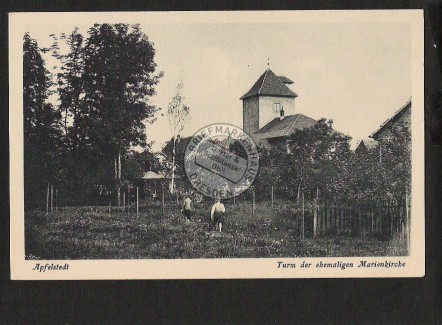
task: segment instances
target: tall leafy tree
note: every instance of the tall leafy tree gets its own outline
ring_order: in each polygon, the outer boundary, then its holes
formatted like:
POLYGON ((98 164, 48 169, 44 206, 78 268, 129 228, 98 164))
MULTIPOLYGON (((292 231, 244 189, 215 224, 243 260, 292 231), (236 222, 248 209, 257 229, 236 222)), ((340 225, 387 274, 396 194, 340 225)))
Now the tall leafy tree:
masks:
POLYGON ((79 33, 79 29, 75 28, 70 34, 63 33, 58 36, 54 34, 50 35, 54 43, 44 51, 50 51, 53 57, 57 60, 53 67, 55 78, 54 86, 58 101, 58 109, 62 117, 62 122, 64 137, 61 153, 63 162, 60 167, 60 172, 64 181, 59 185, 65 193, 70 193, 70 200, 74 199, 79 196, 83 199, 87 192, 93 191, 93 185, 95 181, 97 173, 94 167, 94 163, 97 159, 92 155, 79 150, 79 133, 78 120, 81 120, 81 116, 84 94, 83 80, 84 76, 84 37, 79 33))
MULTIPOLYGON (((259 146, 259 170, 254 182, 256 195, 259 197, 268 199, 271 191, 271 185, 273 187, 277 197, 281 195, 285 196, 288 192, 288 187, 286 175, 282 172, 281 168, 285 168, 286 160, 288 156, 285 144, 281 143, 277 143, 272 147, 259 146)), ((234 152, 244 158, 248 157, 241 152, 245 150, 236 142, 234 152)))
POLYGON ((158 159, 147 147, 143 152, 132 151, 134 150, 128 152, 122 156, 122 163, 126 166, 122 171, 122 177, 126 183, 127 187, 132 187, 136 182, 142 178, 146 171, 151 170, 155 172, 159 172, 162 168, 158 159))
POLYGON ((283 141, 265 150, 261 150, 260 170, 256 182, 258 191, 269 184, 275 185, 282 192, 299 199, 301 192, 305 192, 308 197, 313 198, 319 193, 322 198, 336 198, 345 194, 347 190, 347 175, 349 168, 349 161, 351 154, 349 146, 349 137, 331 129, 325 119, 321 119, 312 127, 297 131, 289 137, 287 142, 283 141))
POLYGON ((120 201, 120 188, 122 183, 121 172, 121 155, 134 146, 146 147, 146 141, 145 122, 153 122, 157 108, 149 103, 149 98, 155 94, 155 87, 163 73, 156 73, 155 52, 153 45, 145 34, 143 34, 138 25, 116 24, 96 24, 88 30, 89 36, 86 40, 84 46, 84 70, 81 78, 84 95, 74 117, 74 123, 78 131, 78 145, 81 150, 90 152, 96 159, 102 170, 101 181, 110 186, 115 186, 118 194, 118 205, 120 201))
POLYGON ((51 50, 53 56, 61 63, 56 76, 56 88, 59 99, 59 109, 63 116, 63 126, 65 134, 66 143, 66 147, 70 149, 76 149, 78 145, 78 115, 81 111, 82 99, 84 96, 83 82, 84 72, 84 37, 78 31, 77 27, 68 35, 63 33, 58 37, 53 34, 49 35, 53 38, 53 45, 47 50, 51 50), (67 49, 66 53, 60 50, 59 41, 64 42, 67 49))
POLYGON ((348 169, 348 162, 351 155, 349 144, 350 137, 335 131, 329 126, 325 119, 321 119, 313 127, 295 132, 290 138, 289 149, 291 158, 286 161, 290 164, 287 167, 291 174, 293 182, 292 186, 297 189, 296 195, 299 199, 301 189, 312 196, 318 193, 324 198, 337 198, 344 195, 346 190, 346 173, 348 169))
POLYGON ((388 191, 398 198, 411 191, 411 134, 410 129, 403 127, 405 128, 397 128, 392 130, 392 137, 384 143, 382 145, 384 149, 383 152, 383 156, 381 161, 384 165, 386 179, 388 183, 387 187, 388 191))
POLYGON ((36 41, 26 32, 23 41, 23 102, 24 124, 24 154, 25 202, 31 204, 37 200, 42 201, 47 183, 56 181, 59 175, 59 154, 60 142, 62 138, 61 127, 61 115, 48 100, 50 94, 51 80, 51 75, 46 68, 42 53, 36 41))
POLYGON ((390 137, 380 142, 378 147, 362 152, 357 153, 352 157, 349 178, 351 191, 354 198, 359 200, 370 199, 382 200, 386 198, 391 198, 400 199, 411 190, 411 137, 410 130, 406 128, 396 128, 391 130, 392 133, 390 137))

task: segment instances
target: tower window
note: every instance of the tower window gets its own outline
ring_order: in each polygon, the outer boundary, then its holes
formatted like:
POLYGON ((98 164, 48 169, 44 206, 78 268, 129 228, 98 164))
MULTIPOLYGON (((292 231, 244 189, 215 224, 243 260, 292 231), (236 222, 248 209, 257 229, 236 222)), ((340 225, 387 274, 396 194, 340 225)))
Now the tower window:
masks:
POLYGON ((275 113, 279 113, 281 109, 281 103, 274 103, 274 111, 275 113))

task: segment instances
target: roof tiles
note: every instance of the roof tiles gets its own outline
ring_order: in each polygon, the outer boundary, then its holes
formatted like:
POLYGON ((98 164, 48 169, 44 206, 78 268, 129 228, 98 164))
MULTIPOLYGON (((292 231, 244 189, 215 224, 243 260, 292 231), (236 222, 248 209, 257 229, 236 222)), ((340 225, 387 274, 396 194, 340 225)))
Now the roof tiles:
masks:
POLYGON ((288 88, 284 82, 289 83, 292 81, 285 77, 279 77, 274 74, 270 69, 267 69, 259 78, 252 87, 249 91, 240 98, 242 100, 255 96, 265 96, 265 95, 269 96, 292 97, 299 97, 293 91, 288 88))
POLYGON ((279 137, 284 137, 288 136, 297 130, 300 130, 311 127, 317 123, 317 121, 309 117, 302 114, 295 114, 286 116, 281 120, 280 118, 276 118, 271 121, 256 132, 255 135, 258 139, 263 139, 279 137))
POLYGON ((394 124, 396 120, 398 120, 400 116, 406 112, 406 111, 411 109, 412 104, 411 103, 411 98, 410 98, 405 105, 400 108, 394 115, 383 123, 376 131, 372 133, 369 137, 375 139, 376 141, 379 135, 380 135, 382 131, 390 127, 394 124))

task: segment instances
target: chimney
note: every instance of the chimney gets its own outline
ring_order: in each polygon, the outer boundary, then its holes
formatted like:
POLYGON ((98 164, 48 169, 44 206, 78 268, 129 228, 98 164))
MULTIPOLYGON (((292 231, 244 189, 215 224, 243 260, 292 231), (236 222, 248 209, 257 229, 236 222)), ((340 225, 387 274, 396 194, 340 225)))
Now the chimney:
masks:
POLYGON ((283 106, 280 111, 280 119, 281 121, 284 117, 284 113, 283 106))
POLYGON ((331 128, 332 128, 333 123, 333 119, 329 119, 327 122, 327 123, 330 129, 331 128))

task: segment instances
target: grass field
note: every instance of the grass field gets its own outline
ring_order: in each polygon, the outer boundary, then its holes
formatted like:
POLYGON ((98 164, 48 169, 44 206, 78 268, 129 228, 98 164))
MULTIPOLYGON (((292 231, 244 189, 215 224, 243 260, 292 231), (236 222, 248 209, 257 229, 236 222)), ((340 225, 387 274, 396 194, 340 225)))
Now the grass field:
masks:
POLYGON ((406 255, 406 245, 404 241, 381 239, 370 237, 329 236, 313 238, 307 236, 304 240, 300 240, 299 221, 294 212, 288 206, 273 209, 265 203, 258 204, 255 216, 251 216, 250 204, 240 203, 233 205, 225 205, 228 211, 223 233, 217 233, 208 224, 209 206, 207 202, 195 206, 192 222, 187 223, 177 208, 172 205, 167 206, 165 219, 161 220, 161 206, 141 207, 138 220, 132 207, 130 214, 117 208, 113 208, 110 215, 106 207, 59 208, 57 212, 47 216, 45 212, 31 211, 25 213, 25 243, 27 259, 161 259, 188 258, 280 257, 306 257, 395 256, 406 255))

